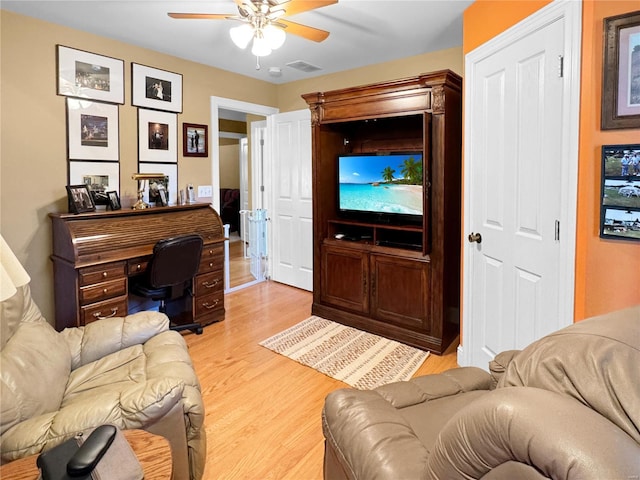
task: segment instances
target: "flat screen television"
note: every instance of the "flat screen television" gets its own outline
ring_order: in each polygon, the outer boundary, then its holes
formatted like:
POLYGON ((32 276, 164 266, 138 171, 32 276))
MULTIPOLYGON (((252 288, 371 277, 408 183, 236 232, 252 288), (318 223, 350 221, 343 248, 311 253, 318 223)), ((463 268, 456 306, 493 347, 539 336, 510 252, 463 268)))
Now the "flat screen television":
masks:
POLYGON ((338 206, 341 217, 388 224, 421 224, 423 215, 423 157, 421 152, 404 152, 400 153, 370 154, 351 154, 338 156, 338 206))

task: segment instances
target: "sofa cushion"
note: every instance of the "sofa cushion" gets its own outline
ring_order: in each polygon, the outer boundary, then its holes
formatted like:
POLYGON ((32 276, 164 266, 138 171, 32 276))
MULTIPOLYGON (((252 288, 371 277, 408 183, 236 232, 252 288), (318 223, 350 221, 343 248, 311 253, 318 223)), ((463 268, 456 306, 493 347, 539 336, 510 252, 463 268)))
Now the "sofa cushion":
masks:
POLYGON ((22 320, 2 349, 0 361, 2 366, 1 375, 1 390, 0 435, 4 433, 13 426, 29 418, 57 410, 61 404, 66 384, 71 368, 71 361, 69 349, 66 343, 42 316, 29 295, 23 288, 19 290, 10 300, 3 302, 3 315, 8 313, 4 308, 14 304, 9 310, 21 311, 22 320), (22 303, 24 308, 18 308, 17 304, 22 303))
POLYGON ((560 393, 572 397, 604 416, 640 443, 640 382, 632 378, 640 370, 640 305, 579 322, 549 335, 535 342, 514 356, 499 383, 498 388, 513 386, 530 386, 560 393))

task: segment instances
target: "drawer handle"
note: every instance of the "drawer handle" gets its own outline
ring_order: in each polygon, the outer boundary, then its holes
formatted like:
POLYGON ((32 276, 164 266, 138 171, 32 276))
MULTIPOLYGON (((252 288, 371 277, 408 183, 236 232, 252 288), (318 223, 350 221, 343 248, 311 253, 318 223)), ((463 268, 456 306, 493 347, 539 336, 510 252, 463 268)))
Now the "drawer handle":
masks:
POLYGON ((103 278, 105 278, 109 275, 108 274, 107 272, 103 272, 102 274, 103 278))
POLYGON ((103 291, 104 294, 107 294, 108 293, 108 289, 106 288, 104 288, 103 291))
POLYGON ((213 283, 207 282, 203 282, 203 285, 204 287, 209 289, 214 287, 218 284, 220 280, 219 279, 215 279, 213 283))
POLYGON ((214 251, 213 250, 209 250, 209 255, 213 255, 214 251))
POLYGON ((213 262, 210 262, 209 265, 210 269, 211 268, 214 266, 213 262))
POLYGON ((142 267, 141 264, 137 264, 136 266, 136 270, 139 271, 140 271, 142 267))
POLYGON ((102 316, 101 312, 97 312, 93 314, 93 317, 97 319, 103 319, 110 318, 115 316, 118 310, 118 307, 113 307, 111 310, 112 313, 111 314, 106 316, 102 316))
POLYGON ((212 305, 207 302, 203 303, 202 306, 207 309, 212 309, 216 307, 219 302, 219 300, 215 300, 215 301, 212 305))

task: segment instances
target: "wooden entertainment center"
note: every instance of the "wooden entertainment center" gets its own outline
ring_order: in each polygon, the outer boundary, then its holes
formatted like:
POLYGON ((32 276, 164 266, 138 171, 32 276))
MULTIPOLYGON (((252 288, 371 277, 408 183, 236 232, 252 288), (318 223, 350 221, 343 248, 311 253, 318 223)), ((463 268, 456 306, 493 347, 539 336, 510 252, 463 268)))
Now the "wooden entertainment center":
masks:
POLYGON ((313 314, 441 354, 459 334, 461 218, 461 78, 453 72, 446 70, 378 84, 302 95, 311 109, 312 127, 314 260, 313 314), (358 218, 342 216, 338 204, 337 156, 347 154, 381 154, 390 152, 423 152, 423 216, 421 225, 376 222, 368 217, 358 218))

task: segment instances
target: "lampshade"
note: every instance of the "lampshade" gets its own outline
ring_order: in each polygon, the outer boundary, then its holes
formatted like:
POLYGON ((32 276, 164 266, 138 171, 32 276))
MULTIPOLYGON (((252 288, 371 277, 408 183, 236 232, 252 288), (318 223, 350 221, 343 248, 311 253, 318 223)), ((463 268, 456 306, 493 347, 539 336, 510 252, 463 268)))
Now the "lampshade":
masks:
POLYGON ((269 45, 267 40, 263 36, 261 31, 257 31, 253 41, 252 52, 256 57, 260 57, 269 55, 272 51, 269 45))
POLYGON ((264 27, 263 32, 264 38, 268 43, 269 47, 273 50, 280 48, 283 44, 286 38, 285 32, 280 28, 274 26, 274 25, 269 24, 264 27))
POLYGON ((232 28, 229 31, 231 38, 235 45, 242 49, 245 49, 253 37, 254 35, 254 28, 249 24, 245 24, 232 28))
POLYGON ((13 296, 16 292, 18 287, 26 285, 30 280, 29 276, 13 253, 1 234, 0 237, 0 301, 3 301, 13 296))

